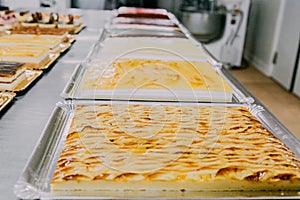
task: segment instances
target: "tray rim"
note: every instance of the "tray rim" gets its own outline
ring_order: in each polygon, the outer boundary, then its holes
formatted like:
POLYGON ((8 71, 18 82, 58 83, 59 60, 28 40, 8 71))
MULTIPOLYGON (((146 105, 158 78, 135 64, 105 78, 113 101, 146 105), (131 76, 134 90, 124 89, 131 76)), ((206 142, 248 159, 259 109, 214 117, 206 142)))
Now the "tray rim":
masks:
POLYGON ((12 92, 1 92, 0 90, 0 97, 5 97, 9 98, 0 106, 0 114, 6 107, 7 105, 11 103, 16 95, 16 93, 12 92))
MULTIPOLYGON (((53 163, 55 156, 59 155, 62 146, 61 146, 67 133, 73 116, 74 110, 78 105, 94 105, 111 103, 122 104, 126 103, 148 105, 169 105, 176 104, 176 102, 149 102, 133 101, 129 102, 125 101, 75 101, 70 100, 62 102, 58 102, 55 107, 31 155, 18 180, 14 186, 14 192, 18 198, 23 198, 62 199, 66 198, 87 199, 101 198, 102 199, 112 199, 119 198, 118 195, 114 196, 69 196, 66 194, 62 196, 56 196, 43 188, 38 184, 46 185, 47 177, 51 173, 48 167, 56 168, 55 167, 56 162, 53 163), (34 178, 38 187, 32 185, 30 178, 34 178), (43 148, 47 151, 41 153, 41 148, 43 148), (34 169, 30 168, 32 164, 35 164, 34 169), (48 144, 45 148, 42 144, 48 144), (49 150, 51 154, 49 158, 49 150), (43 158, 39 160, 39 156, 43 158), (33 173, 37 170, 37 174, 33 173)), ((263 106, 254 104, 232 103, 199 103, 197 104, 188 102, 181 105, 202 106, 246 107, 252 115, 256 117, 269 131, 277 137, 300 158, 300 147, 295 150, 291 145, 300 144, 299 140, 293 141, 296 137, 279 124, 276 125, 280 126, 274 129, 273 126, 268 125, 268 123, 277 123, 276 119, 263 106), (286 144, 286 141, 282 141, 283 139, 278 137, 288 137, 289 142, 295 142, 291 144, 286 144), (278 135, 273 132, 281 129, 283 133, 278 135), (268 119, 272 119, 275 121, 269 122, 263 121, 268 119)), ((262 199, 266 198, 287 199, 295 199, 300 197, 300 188, 299 191, 262 191, 266 195, 259 196, 255 195, 258 191, 251 192, 252 196, 246 191, 240 193, 236 196, 223 197, 221 198, 217 197, 217 199, 238 199, 242 198, 249 199, 262 199), (273 196, 267 195, 268 192, 277 193, 273 196)), ((128 198, 122 196, 123 199, 140 199, 141 197, 132 198, 128 197, 128 198)), ((219 191, 214 194, 220 194, 225 192, 219 191)), ((182 199, 195 199, 193 198, 179 198, 182 199)), ((171 198, 167 199, 178 199, 177 197, 171 198)))
MULTIPOLYGON (((66 116, 64 116, 68 111, 67 104, 65 107, 61 104, 57 103, 57 105, 53 110, 47 123, 43 130, 41 135, 32 152, 30 157, 27 162, 21 174, 22 174, 15 185, 14 186, 14 192, 17 197, 23 199, 21 198, 30 199, 36 199, 41 197, 41 195, 39 191, 39 188, 36 188, 27 181, 24 177, 30 176, 32 172, 31 168, 30 170, 30 165, 36 164, 37 173, 39 174, 39 175, 46 172, 40 169, 44 166, 41 166, 45 163, 40 162, 40 160, 34 161, 36 160, 32 159, 38 155, 42 156, 39 153, 40 148, 42 148, 42 143, 45 143, 45 140, 48 141, 47 138, 50 137, 50 143, 45 145, 47 146, 44 148, 48 148, 47 149, 51 148, 52 141, 56 139, 52 137, 58 137, 57 133, 57 129, 56 131, 55 128, 62 126, 65 124, 64 120, 66 116), (22 194, 23 195, 17 194, 19 193, 19 189, 25 189, 22 194), (55 124, 56 125, 53 129, 51 124, 55 124), (54 129, 54 135, 51 131, 54 129), (29 172, 29 175, 25 174, 29 172)), ((45 160, 45 155, 42 155, 43 160, 45 160)), ((28 177, 28 179, 33 178, 35 178, 35 176, 31 177, 28 177)))
POLYGON ((77 65, 77 66, 73 72, 70 78, 60 95, 62 98, 67 99, 75 99, 77 91, 76 88, 78 88, 79 82, 80 84, 82 77, 83 79, 82 73, 86 73, 84 72, 88 69, 81 63, 77 65))

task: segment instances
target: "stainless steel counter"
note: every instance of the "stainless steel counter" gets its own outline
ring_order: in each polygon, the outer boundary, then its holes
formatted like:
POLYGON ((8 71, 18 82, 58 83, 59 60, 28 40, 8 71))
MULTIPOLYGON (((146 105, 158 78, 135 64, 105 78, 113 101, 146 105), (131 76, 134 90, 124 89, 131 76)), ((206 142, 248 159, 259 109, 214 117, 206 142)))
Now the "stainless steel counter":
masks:
POLYGON ((40 80, 23 95, 16 98, 11 106, 0 119, 0 199, 16 199, 13 191, 13 187, 21 173, 37 142, 54 108, 56 103, 64 100, 59 96, 77 65, 86 57, 92 46, 100 36, 101 30, 106 22, 106 18, 111 14, 107 11, 86 10, 81 12, 83 15, 83 19, 87 27, 81 31, 77 37, 76 41, 68 51, 58 59, 54 65, 48 72, 44 73, 40 80))

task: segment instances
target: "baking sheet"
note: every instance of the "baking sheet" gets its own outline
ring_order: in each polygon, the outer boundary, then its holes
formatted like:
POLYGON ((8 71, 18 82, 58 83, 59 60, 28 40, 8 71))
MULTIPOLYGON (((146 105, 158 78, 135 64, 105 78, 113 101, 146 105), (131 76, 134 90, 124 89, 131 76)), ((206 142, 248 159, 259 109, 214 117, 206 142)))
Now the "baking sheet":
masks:
MULTIPOLYGON (((14 191, 18 198, 31 199, 68 199, 93 199, 97 198, 106 199, 115 199, 120 198, 125 199, 148 198, 189 199, 217 198, 224 199, 247 199, 251 198, 258 199, 268 199, 272 198, 281 199, 294 199, 300 197, 300 187, 298 191, 238 191, 224 192, 220 191, 216 192, 181 192, 163 191, 159 192, 143 191, 97 191, 79 196, 70 196, 67 192, 59 194, 54 194, 50 192, 50 182, 55 169, 57 160, 64 143, 65 138, 71 125, 71 121, 73 117, 74 109, 79 105, 113 104, 109 101, 98 102, 90 101, 86 101, 74 102, 68 101, 63 103, 58 103, 51 116, 37 145, 18 181, 14 187, 14 191)), ((250 112, 272 133, 278 138, 300 158, 300 145, 298 140, 289 132, 266 110, 260 105, 230 104, 197 104, 197 106, 202 106, 247 107, 250 112)), ((174 103, 150 102, 130 102, 118 101, 113 103, 126 105, 131 104, 154 105, 174 105, 174 103)), ((194 105, 196 104, 182 103, 182 106, 194 105)))
POLYGON ((5 108, 5 107, 9 105, 9 104, 13 99, 16 95, 15 93, 11 92, 0 92, 0 115, 1 113, 5 108))

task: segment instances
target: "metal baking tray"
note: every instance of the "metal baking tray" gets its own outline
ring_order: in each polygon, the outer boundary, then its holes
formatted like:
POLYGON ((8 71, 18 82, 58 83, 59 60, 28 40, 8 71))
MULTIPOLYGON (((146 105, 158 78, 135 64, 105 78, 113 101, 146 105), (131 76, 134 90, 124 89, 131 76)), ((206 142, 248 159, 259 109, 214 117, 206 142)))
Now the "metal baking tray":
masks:
MULTIPOLYGON (((128 97, 127 95, 116 94, 114 95, 101 94, 101 90, 97 91, 91 95, 89 94, 85 94, 81 89, 82 83, 88 68, 89 68, 89 60, 86 61, 78 65, 61 94, 62 97, 66 99, 91 100, 104 100, 110 99, 121 100, 128 97)), ((212 65, 217 73, 226 80, 233 90, 231 102, 240 102, 253 103, 254 101, 251 94, 223 67, 218 65, 212 65)), ((158 95, 151 96, 153 95, 149 93, 145 96, 138 98, 132 98, 132 100, 143 100, 166 101, 170 101, 171 99, 163 96, 157 97, 158 95)), ((185 101, 204 101, 199 99, 194 96, 185 98, 182 96, 178 96, 178 98, 172 100, 177 102, 178 100, 185 101)), ((219 100, 219 102, 224 102, 224 100, 219 100)))
MULTIPOLYGON (((14 186, 14 192, 18 198, 27 199, 94 199, 98 198, 105 199, 136 199, 153 198, 184 199, 201 199, 206 198, 235 199, 239 199, 243 198, 248 199, 268 199, 272 198, 281 199, 294 199, 300 197, 300 187, 298 191, 237 191, 225 192, 221 191, 209 192, 181 192, 163 191, 159 192, 143 191, 99 191, 92 193, 88 193, 83 196, 70 196, 67 191, 57 196, 50 192, 50 182, 52 178, 60 152, 64 144, 64 141, 70 127, 76 106, 83 105, 111 104, 111 101, 83 101, 77 102, 67 101, 62 103, 57 104, 39 140, 20 177, 14 186)), ((300 159, 300 142, 288 131, 266 110, 261 105, 231 104, 209 104, 197 104, 198 106, 218 106, 231 107, 238 106, 247 107, 250 112, 272 133, 278 138, 300 159)), ((174 105, 174 103, 168 102, 139 102, 115 101, 113 105, 120 104, 167 105, 174 105)), ((186 106, 190 105, 194 106, 196 104, 186 103, 180 104, 186 106)))

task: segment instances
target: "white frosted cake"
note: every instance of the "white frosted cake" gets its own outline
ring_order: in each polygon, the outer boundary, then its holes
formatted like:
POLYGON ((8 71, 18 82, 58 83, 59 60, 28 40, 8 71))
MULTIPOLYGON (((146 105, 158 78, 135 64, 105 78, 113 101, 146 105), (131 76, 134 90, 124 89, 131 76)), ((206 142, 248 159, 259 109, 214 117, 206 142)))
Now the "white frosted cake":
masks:
POLYGON ((208 59, 209 55, 202 49, 198 47, 188 39, 180 38, 164 38, 142 37, 132 37, 128 38, 108 38, 104 40, 103 44, 103 48, 101 51, 101 55, 115 55, 123 57, 129 56, 136 57, 146 57, 144 56, 153 57, 171 57, 179 59, 197 60, 201 60, 208 59))

